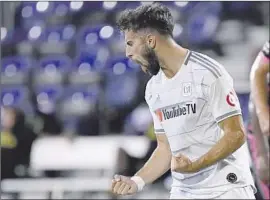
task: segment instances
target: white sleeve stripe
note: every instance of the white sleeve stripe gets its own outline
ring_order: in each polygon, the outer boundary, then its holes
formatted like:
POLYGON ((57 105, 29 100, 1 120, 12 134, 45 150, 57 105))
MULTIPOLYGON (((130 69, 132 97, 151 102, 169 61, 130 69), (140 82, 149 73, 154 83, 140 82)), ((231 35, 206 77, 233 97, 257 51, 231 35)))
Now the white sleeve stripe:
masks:
POLYGON ((241 114, 241 110, 236 110, 231 112, 230 112, 216 118, 216 121, 219 122, 227 118, 232 116, 241 114))
POLYGON ((190 50, 188 53, 188 55, 185 61, 184 62, 185 65, 187 65, 191 55, 192 54, 190 50))
POLYGON ((213 62, 209 59, 205 57, 204 57, 198 53, 194 52, 192 52, 192 56, 196 59, 200 60, 202 62, 207 65, 209 65, 209 67, 213 68, 214 71, 220 76, 221 76, 220 69, 219 71, 220 66, 219 66, 213 62))
POLYGON ((155 133, 165 133, 165 130, 163 129, 155 129, 155 133))
POLYGON ((197 60, 196 60, 191 57, 190 60, 191 61, 197 63, 207 69, 217 78, 219 77, 211 68, 206 65, 202 63, 197 60))

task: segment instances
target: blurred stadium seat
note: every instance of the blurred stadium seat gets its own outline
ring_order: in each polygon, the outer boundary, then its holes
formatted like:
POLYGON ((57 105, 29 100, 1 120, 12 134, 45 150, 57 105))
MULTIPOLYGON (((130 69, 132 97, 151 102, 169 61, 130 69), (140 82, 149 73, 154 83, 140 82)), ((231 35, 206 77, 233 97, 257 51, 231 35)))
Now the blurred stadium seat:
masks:
POLYGON ((42 37, 44 29, 44 23, 40 22, 42 23, 38 23, 26 29, 22 28, 16 28, 16 32, 21 35, 21 37, 20 41, 16 42, 15 47, 16 45, 16 51, 19 55, 26 56, 31 56, 35 58, 37 58, 38 52, 37 53, 37 48, 39 45, 40 38, 42 37))
POLYGON ((8 31, 6 27, 1 27, 1 44, 7 43, 7 42, 11 41, 12 37, 12 35, 10 31, 9 30, 8 31))
POLYGON ((25 102, 26 99, 27 101, 27 95, 28 89, 24 86, 18 85, 15 85, 11 86, 7 86, 2 88, 1 95, 1 104, 4 105, 20 105, 25 102))
POLYGON ((71 66, 71 62, 70 58, 64 55, 51 55, 45 57, 41 59, 40 60, 37 65, 34 69, 34 82, 36 85, 41 84, 62 84, 64 81, 69 71, 71 66))
POLYGON ((75 58, 72 65, 71 72, 69 75, 69 83, 74 84, 85 84, 89 83, 90 84, 99 82, 101 78, 101 74, 100 73, 102 69, 105 66, 106 62, 106 57, 108 57, 108 53, 105 49, 105 51, 99 52, 93 54, 89 52, 82 52, 77 56, 79 57, 75 58), (102 56, 102 58, 99 57, 102 56))
POLYGON ((60 85, 56 85, 50 84, 52 85, 40 85, 35 88, 35 94, 37 99, 38 107, 39 110, 44 113, 51 113, 59 110, 55 110, 57 109, 57 106, 63 94, 63 87, 60 85))
POLYGON ((96 49, 109 45, 110 41, 110 37, 111 39, 114 35, 115 31, 113 27, 109 25, 98 25, 100 26, 92 27, 86 26, 81 28, 79 31, 78 35, 77 44, 77 48, 84 50, 94 51, 96 49))
POLYGON ((30 58, 19 56, 14 56, 10 57, 6 57, 1 60, 1 85, 10 84, 26 84, 28 80, 28 74, 33 64, 33 62, 30 58))
POLYGON ((55 2, 49 2, 53 4, 52 6, 53 6, 54 11, 54 15, 66 17, 65 16, 69 13, 70 9, 70 2, 66 1, 59 1, 55 2))
POLYGON ((109 1, 103 1, 102 8, 104 11, 108 11, 119 12, 119 11, 127 8, 128 9, 136 8, 136 7, 141 5, 141 2, 139 1, 128 2, 120 1, 116 2, 118 1, 113 2, 115 1, 107 2, 109 1))
POLYGON ((63 92, 63 97, 61 101, 60 110, 60 114, 63 121, 66 129, 74 130, 76 124, 79 117, 95 111, 95 107, 97 106, 99 95, 99 87, 95 85, 90 86, 88 85, 73 85, 71 86, 65 87, 64 91, 63 92))
POLYGON ((21 27, 26 28, 26 29, 33 26, 39 23, 43 23, 43 21, 45 21, 47 17, 53 14, 53 11, 52 2, 48 2, 44 1, 45 2, 40 1, 38 2, 23 2, 21 5, 20 12, 21 10, 21 16, 23 20, 20 22, 22 22, 21 27))
POLYGON ((7 86, 2 86, 1 91, 1 105, 6 106, 10 106, 19 108, 23 110, 26 114, 26 115, 30 115, 33 114, 33 109, 30 102, 29 103, 28 93, 29 91, 27 87, 20 85, 14 85, 10 86, 6 85, 7 86))
POLYGON ((45 29, 45 41, 49 42, 53 41, 57 42, 64 41, 69 41, 73 39, 75 35, 76 31, 76 28, 71 24, 69 25, 61 25, 53 27, 49 27, 46 31, 45 29))
POLYGON ((132 103, 136 96, 136 91, 138 90, 139 84, 138 75, 137 73, 139 69, 138 65, 136 65, 126 58, 121 57, 119 58, 113 58, 113 59, 109 61, 109 63, 105 72, 105 80, 106 84, 105 89, 105 97, 106 105, 114 107, 123 107, 128 106, 132 103))
POLYGON ((15 45, 20 39, 18 32, 15 31, 7 28, 5 27, 1 27, 1 53, 2 57, 8 56, 12 56, 16 54, 16 50, 15 45))
POLYGON ((201 2, 196 5, 199 9, 195 9, 197 11, 190 15, 190 18, 188 19, 187 26, 188 37, 189 43, 199 45, 215 42, 215 36, 217 32, 218 25, 220 24, 221 4, 220 2, 211 2, 203 3, 201 2))
POLYGON ((40 44, 37 49, 38 49, 40 55, 43 56, 53 54, 65 54, 71 56, 75 53, 72 47, 74 41, 72 40, 75 38, 76 30, 75 26, 71 24, 67 25, 63 25, 53 26, 47 27, 44 31, 43 37, 41 39, 40 44))

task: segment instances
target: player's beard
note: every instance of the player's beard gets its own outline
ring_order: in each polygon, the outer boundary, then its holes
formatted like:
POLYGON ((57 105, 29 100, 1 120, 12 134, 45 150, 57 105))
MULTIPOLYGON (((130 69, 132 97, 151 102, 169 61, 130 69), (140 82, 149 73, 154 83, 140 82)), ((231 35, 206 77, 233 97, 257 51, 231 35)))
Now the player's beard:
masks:
POLYGON ((154 50, 145 45, 144 52, 144 57, 148 63, 148 66, 146 66, 147 70, 147 74, 148 73, 151 75, 157 75, 160 69, 160 67, 158 59, 155 52, 154 51, 154 50))

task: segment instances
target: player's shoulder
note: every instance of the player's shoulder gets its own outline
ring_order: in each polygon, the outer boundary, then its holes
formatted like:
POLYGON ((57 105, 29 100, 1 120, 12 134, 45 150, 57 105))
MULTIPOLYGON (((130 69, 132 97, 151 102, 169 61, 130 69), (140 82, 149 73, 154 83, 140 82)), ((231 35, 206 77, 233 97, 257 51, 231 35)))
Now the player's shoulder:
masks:
POLYGON ((227 76, 230 77, 230 76, 226 70, 223 65, 216 60, 205 54, 194 51, 191 51, 191 55, 190 55, 188 63, 191 67, 192 73, 197 77, 201 77, 201 79, 203 79, 206 84, 208 83, 209 85, 221 77, 227 76))

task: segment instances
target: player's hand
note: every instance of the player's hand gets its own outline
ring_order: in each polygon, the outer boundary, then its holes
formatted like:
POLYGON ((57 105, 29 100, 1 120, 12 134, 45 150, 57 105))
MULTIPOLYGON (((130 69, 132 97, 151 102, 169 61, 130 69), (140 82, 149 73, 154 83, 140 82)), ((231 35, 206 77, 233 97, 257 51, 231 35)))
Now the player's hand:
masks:
POLYGON ((137 184, 132 180, 128 177, 120 175, 115 175, 113 180, 112 181, 111 191, 115 194, 122 195, 130 195, 136 193, 138 191, 137 184))
POLYGON ((179 153, 174 156, 172 156, 171 165, 171 170, 176 172, 183 173, 192 173, 198 171, 193 167, 192 162, 189 158, 180 153, 179 153))

